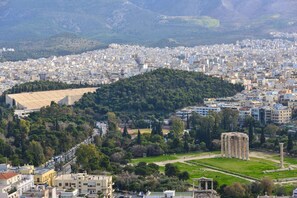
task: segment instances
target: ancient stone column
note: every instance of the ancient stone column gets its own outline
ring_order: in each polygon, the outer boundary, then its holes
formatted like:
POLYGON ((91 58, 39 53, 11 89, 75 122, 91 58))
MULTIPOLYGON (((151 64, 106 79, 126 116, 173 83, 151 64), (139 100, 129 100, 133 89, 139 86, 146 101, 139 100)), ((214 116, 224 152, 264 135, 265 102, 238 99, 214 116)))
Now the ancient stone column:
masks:
POLYGON ((228 157, 228 137, 226 133, 224 136, 224 143, 225 143, 224 147, 225 153, 225 157, 228 157))
POLYGON ((242 160, 246 159, 245 158, 245 155, 246 151, 245 153, 246 148, 246 144, 245 139, 244 137, 241 137, 242 143, 242 160))
POLYGON ((246 137, 246 160, 249 160, 249 137, 246 137))
POLYGON ((238 148, 239 150, 238 145, 238 136, 236 136, 235 139, 234 143, 235 145, 234 144, 235 148, 235 158, 238 158, 238 148))
POLYGON ((221 157, 224 157, 224 134, 221 134, 221 157))
POLYGON ((283 147, 284 143, 279 143, 280 149, 280 168, 283 169, 284 167, 284 161, 283 156, 284 158, 283 153, 283 147))
POLYGON ((244 160, 249 160, 249 146, 248 142, 249 140, 247 135, 243 133, 229 132, 231 133, 225 133, 221 134, 221 156, 224 157, 232 158, 236 158, 244 160))
POLYGON ((226 136, 228 137, 228 157, 231 158, 232 157, 231 152, 231 145, 232 147, 231 142, 231 136, 230 135, 226 136))
POLYGON ((243 147, 242 154, 242 159, 245 160, 246 150, 246 142, 245 137, 242 137, 243 145, 242 149, 243 147))
POLYGON ((230 155, 231 153, 231 158, 235 157, 234 156, 234 141, 233 136, 230 136, 231 152, 230 155))
POLYGON ((242 143, 241 136, 238 137, 239 149, 238 153, 239 152, 238 158, 241 159, 242 155, 242 143))
POLYGON ((233 157, 236 157, 236 136, 233 136, 232 140, 233 144, 233 151, 232 149, 233 153, 233 157))

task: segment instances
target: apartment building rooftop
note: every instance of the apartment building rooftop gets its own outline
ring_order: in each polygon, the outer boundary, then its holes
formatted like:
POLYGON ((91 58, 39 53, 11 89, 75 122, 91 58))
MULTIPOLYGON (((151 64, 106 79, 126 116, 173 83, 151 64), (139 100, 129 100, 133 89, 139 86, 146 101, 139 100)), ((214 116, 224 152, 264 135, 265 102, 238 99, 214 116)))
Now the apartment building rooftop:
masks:
POLYGON ((0 180, 6 180, 11 178, 19 174, 12 172, 3 172, 5 173, 0 173, 0 180))

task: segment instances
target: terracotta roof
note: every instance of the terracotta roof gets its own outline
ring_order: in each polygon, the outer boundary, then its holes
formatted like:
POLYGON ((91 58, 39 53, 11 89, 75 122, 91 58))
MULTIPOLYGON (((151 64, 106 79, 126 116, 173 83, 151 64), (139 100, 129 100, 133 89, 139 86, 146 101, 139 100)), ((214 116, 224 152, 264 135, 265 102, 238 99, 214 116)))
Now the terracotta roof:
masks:
POLYGON ((12 172, 6 172, 4 173, 0 173, 0 180, 6 180, 11 178, 19 174, 12 172))

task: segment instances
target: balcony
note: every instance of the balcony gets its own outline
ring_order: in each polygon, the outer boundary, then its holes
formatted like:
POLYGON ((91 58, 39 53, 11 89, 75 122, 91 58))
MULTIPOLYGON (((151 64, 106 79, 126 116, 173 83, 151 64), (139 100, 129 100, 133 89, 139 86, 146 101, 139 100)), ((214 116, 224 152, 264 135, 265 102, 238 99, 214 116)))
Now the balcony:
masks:
POLYGON ((15 187, 13 188, 11 188, 7 193, 10 195, 16 192, 17 190, 15 187))

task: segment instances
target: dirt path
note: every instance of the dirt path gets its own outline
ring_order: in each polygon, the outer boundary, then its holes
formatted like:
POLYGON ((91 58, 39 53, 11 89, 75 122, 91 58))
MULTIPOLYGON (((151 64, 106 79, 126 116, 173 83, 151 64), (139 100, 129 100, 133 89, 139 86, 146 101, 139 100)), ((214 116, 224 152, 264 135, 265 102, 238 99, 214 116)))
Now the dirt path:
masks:
POLYGON ((255 182, 255 180, 248 178, 236 175, 222 171, 212 169, 208 168, 205 168, 205 170, 209 171, 216 172, 227 175, 239 178, 250 182, 255 182))
MULTIPOLYGON (((184 162, 193 160, 206 159, 220 157, 220 154, 207 154, 209 155, 192 156, 179 157, 178 159, 173 160, 169 160, 158 162, 156 162, 154 163, 160 166, 164 166, 168 163, 175 163, 179 162, 183 163, 184 162)), ((263 159, 264 159, 277 163, 279 163, 279 160, 274 160, 276 159, 271 158, 271 155, 260 152, 256 152, 252 151, 254 152, 250 152, 250 157, 258 158, 263 159)))
POLYGON ((251 151, 253 152, 250 152, 249 156, 251 157, 264 159, 267 160, 277 163, 281 162, 280 161, 275 159, 273 159, 271 155, 263 152, 251 151))

